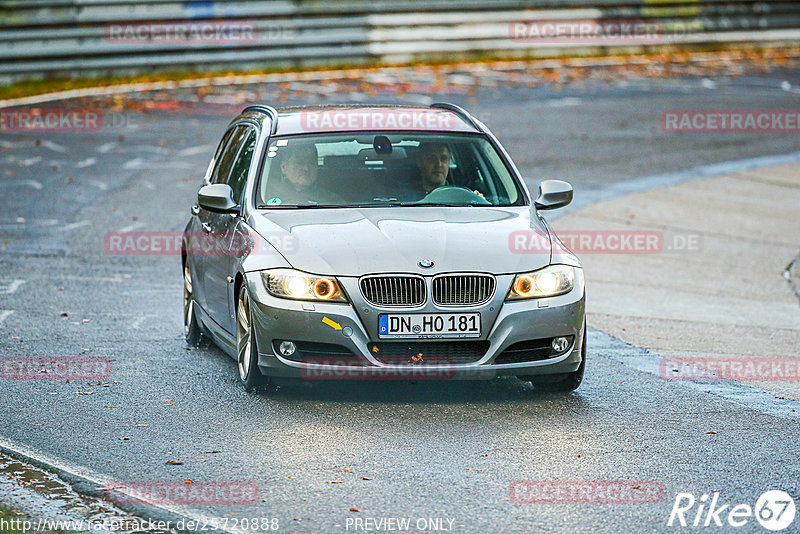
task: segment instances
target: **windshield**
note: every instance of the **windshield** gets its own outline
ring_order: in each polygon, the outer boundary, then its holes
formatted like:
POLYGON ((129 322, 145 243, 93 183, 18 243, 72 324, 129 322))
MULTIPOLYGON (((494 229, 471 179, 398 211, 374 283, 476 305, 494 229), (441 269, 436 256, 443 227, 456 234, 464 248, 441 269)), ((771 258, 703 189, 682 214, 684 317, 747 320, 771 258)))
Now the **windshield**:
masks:
POLYGON ((259 208, 295 207, 408 206, 475 206, 484 205, 505 206, 525 204, 520 189, 500 156, 484 136, 458 134, 393 133, 308 135, 271 139, 256 194, 256 203, 259 208))

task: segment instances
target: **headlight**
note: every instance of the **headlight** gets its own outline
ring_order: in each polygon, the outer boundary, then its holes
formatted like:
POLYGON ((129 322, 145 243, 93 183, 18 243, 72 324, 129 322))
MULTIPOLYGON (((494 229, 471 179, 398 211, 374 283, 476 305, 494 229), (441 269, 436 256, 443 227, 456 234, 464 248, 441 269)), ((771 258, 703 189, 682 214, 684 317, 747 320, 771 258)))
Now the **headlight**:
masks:
POLYGON ((518 274, 515 278, 506 300, 548 297, 559 295, 570 291, 574 285, 575 274, 574 267, 566 265, 552 265, 530 273, 518 274))
POLYGON ((282 298, 334 302, 348 302, 335 278, 310 275, 299 271, 288 269, 276 269, 262 272, 262 280, 266 289, 271 295, 282 298))

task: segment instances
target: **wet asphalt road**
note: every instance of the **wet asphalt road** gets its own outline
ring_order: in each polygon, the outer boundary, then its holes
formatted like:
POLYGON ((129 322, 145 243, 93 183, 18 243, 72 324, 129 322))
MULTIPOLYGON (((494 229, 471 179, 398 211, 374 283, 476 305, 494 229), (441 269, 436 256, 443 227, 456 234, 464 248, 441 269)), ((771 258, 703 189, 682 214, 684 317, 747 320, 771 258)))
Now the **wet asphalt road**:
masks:
MULTIPOLYGON (((644 532, 681 530, 665 526, 677 492, 700 494, 719 489, 723 503, 754 503, 763 490, 781 489, 800 499, 797 418, 773 416, 679 383, 667 382, 625 363, 642 352, 596 331, 590 332, 587 377, 578 392, 564 396, 544 394, 511 377, 487 383, 321 383, 250 395, 237 384, 235 363, 216 348, 188 350, 182 338, 180 261, 178 256, 115 256, 104 253, 103 236, 110 231, 178 231, 184 227, 198 184, 228 118, 211 115, 125 111, 123 125, 94 133, 0 134, 0 356, 97 356, 111 359, 112 375, 105 383, 0 380, 0 438, 119 481, 244 481, 259 486, 258 503, 244 506, 190 507, 192 513, 209 516, 278 518, 282 532, 345 532, 348 519, 392 517, 423 518, 440 518, 456 532, 644 532), (516 480, 649 480, 664 487, 659 504, 516 504, 510 500, 509 485, 516 480)), ((773 134, 677 135, 659 131, 659 111, 678 108, 797 108, 800 95, 781 89, 781 81, 800 82, 800 73, 787 71, 708 84, 698 79, 640 82, 613 88, 479 90, 470 108, 498 135, 526 177, 567 179, 575 185, 576 196, 595 197, 611 184, 632 178, 735 159, 800 151, 799 137, 773 134)), ((764 532, 754 520, 737 532, 764 532)), ((463 94, 440 97, 466 104, 463 94)))

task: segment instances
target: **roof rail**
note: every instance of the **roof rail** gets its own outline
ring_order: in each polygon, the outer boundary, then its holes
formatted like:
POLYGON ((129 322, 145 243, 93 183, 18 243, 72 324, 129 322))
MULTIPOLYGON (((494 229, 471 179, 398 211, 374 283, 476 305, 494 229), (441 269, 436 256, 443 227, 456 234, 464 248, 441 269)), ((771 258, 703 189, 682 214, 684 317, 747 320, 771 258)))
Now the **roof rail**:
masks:
POLYGON ((442 109, 454 112, 456 114, 477 130, 482 132, 482 129, 473 117, 466 110, 459 106, 451 103, 443 102, 438 102, 430 105, 430 108, 442 109))
POLYGON ((277 131, 278 117, 278 112, 274 107, 266 105, 252 105, 245 108, 242 113, 249 111, 258 111, 266 114, 270 117, 271 121, 271 130, 270 135, 274 135, 277 131))

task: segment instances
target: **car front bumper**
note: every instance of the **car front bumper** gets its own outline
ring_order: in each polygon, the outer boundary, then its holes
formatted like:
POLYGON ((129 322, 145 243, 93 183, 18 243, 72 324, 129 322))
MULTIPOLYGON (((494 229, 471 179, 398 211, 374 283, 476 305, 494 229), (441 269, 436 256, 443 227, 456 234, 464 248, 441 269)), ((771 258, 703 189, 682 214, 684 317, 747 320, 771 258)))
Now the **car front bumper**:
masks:
POLYGON ((259 354, 258 364, 262 373, 269 376, 314 380, 345 379, 490 379, 500 375, 541 375, 576 371, 580 365, 585 313, 584 281, 582 269, 576 269, 575 285, 569 293, 547 298, 505 302, 505 297, 514 275, 497 275, 497 291, 490 301, 481 306, 458 308, 436 306, 429 301, 422 307, 412 310, 389 309, 372 306, 361 297, 357 278, 338 278, 349 299, 350 303, 303 302, 274 297, 265 290, 259 271, 247 273, 246 282, 250 294, 253 332, 259 354), (471 340, 450 339, 446 340, 387 340, 378 338, 377 318, 380 313, 451 313, 456 312, 480 312, 482 336, 471 340), (566 350, 556 354, 514 363, 499 363, 508 360, 506 349, 523 342, 548 340, 558 336, 571 337, 571 342, 566 350), (441 352, 435 343, 481 343, 481 349, 472 361, 464 363, 457 359, 429 357, 427 353, 441 352), (376 347, 388 344, 410 344, 420 349, 419 361, 405 358, 382 358, 376 347), (280 355, 276 349, 277 343, 283 340, 295 342, 297 346, 336 347, 328 354, 320 353, 318 349, 304 357, 280 355))

